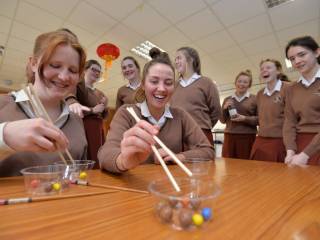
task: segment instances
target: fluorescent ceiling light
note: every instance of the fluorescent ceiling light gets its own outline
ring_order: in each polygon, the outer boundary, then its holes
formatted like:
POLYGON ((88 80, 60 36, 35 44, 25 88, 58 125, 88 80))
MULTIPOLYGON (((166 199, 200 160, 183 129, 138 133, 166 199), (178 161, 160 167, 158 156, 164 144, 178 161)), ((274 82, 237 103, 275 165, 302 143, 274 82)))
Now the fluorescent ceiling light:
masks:
POLYGON ((268 8, 272 8, 288 2, 295 1, 293 0, 265 0, 266 4, 268 8))
POLYGON ((160 51, 164 52, 164 50, 149 41, 144 41, 146 42, 143 42, 137 46, 131 49, 131 51, 140 57, 141 57, 149 61, 152 58, 149 55, 149 50, 154 47, 158 48, 160 51))

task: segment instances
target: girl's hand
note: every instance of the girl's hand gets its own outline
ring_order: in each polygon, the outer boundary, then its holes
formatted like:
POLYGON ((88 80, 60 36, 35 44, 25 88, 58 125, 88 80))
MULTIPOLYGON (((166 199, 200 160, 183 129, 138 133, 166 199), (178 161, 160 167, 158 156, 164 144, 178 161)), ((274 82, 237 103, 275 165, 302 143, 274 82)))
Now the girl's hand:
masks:
POLYGON ((16 151, 44 152, 54 152, 60 150, 66 149, 69 143, 69 141, 61 130, 52 124, 41 118, 31 119, 21 120, 10 122, 6 124, 3 130, 4 141, 8 146, 16 151))

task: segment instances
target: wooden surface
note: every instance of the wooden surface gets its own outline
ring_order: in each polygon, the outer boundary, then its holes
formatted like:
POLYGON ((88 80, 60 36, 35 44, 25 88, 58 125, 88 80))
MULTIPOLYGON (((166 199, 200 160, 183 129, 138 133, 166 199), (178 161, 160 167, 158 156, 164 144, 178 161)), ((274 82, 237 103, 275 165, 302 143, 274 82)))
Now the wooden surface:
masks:
MULTIPOLYGON (((214 219, 205 228, 190 232, 180 232, 158 222, 153 213, 153 199, 151 195, 94 188, 83 186, 73 186, 68 193, 95 192, 105 191, 107 194, 87 197, 4 206, 0 206, 0 240, 7 239, 13 240, 26 239, 225 239, 320 239, 320 168, 315 166, 303 168, 297 167, 289 167, 283 164, 245 160, 217 159, 212 165, 211 174, 215 182, 221 186, 223 193, 213 202, 214 219)), ((152 165, 143 165, 121 176, 109 175, 96 169, 90 173, 91 182, 146 190, 150 180, 166 177, 160 166, 152 165)), ((26 196, 22 178, 12 178, 0 179, 0 197, 19 197, 26 196)), ((174 166, 169 166, 176 176, 185 174, 174 166)))

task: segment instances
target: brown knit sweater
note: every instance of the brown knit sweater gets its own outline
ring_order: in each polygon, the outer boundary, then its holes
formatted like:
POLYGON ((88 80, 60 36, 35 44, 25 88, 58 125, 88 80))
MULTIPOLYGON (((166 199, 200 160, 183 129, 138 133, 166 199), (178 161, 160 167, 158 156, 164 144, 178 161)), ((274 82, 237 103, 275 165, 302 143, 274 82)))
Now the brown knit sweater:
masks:
MULTIPOLYGON (((18 152, 0 161, 0 177, 9 176, 14 176, 21 175, 20 172, 21 169, 28 167, 40 165, 46 165, 61 161, 57 152, 53 153, 42 153, 22 152, 18 152)), ((87 159, 87 142, 84 130, 82 121, 79 117, 72 113, 71 112, 67 121, 61 129, 69 140, 69 145, 68 149, 73 157, 75 159, 80 160, 87 159)), ((26 119, 29 117, 25 114, 22 110, 15 102, 12 96, 8 95, 0 96, 0 122, 7 122, 26 119)))
POLYGON ((125 104, 133 104, 134 102, 134 98, 136 90, 133 90, 133 89, 126 86, 123 86, 118 89, 116 101, 116 109, 117 109, 121 106, 125 104))
POLYGON ((225 133, 238 134, 256 134, 257 130, 256 126, 258 125, 257 109, 256 96, 251 94, 249 94, 251 95, 240 102, 239 102, 230 96, 224 99, 224 101, 222 105, 223 106, 227 100, 232 99, 234 107, 236 108, 238 114, 244 115, 246 118, 244 122, 237 122, 231 121, 228 111, 228 109, 222 110, 222 113, 220 119, 221 123, 226 123, 225 133))
MULTIPOLYGON (((158 137, 162 140, 165 145, 175 153, 182 153, 187 158, 197 157, 198 158, 214 159, 215 154, 213 149, 205 135, 189 114, 183 110, 178 108, 170 107, 173 118, 168 118, 160 130, 158 137)), ((105 169, 112 172, 120 172, 116 165, 116 160, 121 151, 120 145, 124 132, 134 126, 136 122, 126 109, 128 106, 133 107, 139 118, 147 121, 147 118, 142 117, 140 108, 133 104, 131 105, 124 105, 119 108, 112 121, 110 127, 105 144, 99 149, 98 158, 100 162, 100 166, 105 169)), ((149 163, 153 163, 153 154, 151 154, 146 162, 149 163)), ((156 147, 160 147, 156 145, 156 147)))
POLYGON ((179 107, 183 109, 189 113, 194 119, 198 124, 200 128, 210 130, 217 122, 220 116, 221 112, 221 107, 220 103, 219 94, 216 85, 208 77, 202 77, 186 87, 183 87, 178 83, 175 90, 171 100, 171 106, 175 107, 179 107))
POLYGON ((282 81, 282 85, 280 91, 276 91, 270 96, 264 94, 264 88, 260 90, 257 94, 258 117, 259 119, 259 128, 258 135, 262 137, 266 137, 281 138, 282 136, 282 131, 284 120, 284 110, 286 102, 285 97, 286 99, 286 92, 290 84, 282 81))
POLYGON ((318 78, 311 86, 307 87, 298 82, 295 83, 288 89, 286 97, 287 97, 286 103, 285 114, 286 118, 284 123, 283 134, 284 142, 287 149, 296 151, 297 149, 296 141, 295 141, 297 133, 315 133, 316 135, 303 151, 310 157, 316 153, 320 153, 320 79, 318 78))

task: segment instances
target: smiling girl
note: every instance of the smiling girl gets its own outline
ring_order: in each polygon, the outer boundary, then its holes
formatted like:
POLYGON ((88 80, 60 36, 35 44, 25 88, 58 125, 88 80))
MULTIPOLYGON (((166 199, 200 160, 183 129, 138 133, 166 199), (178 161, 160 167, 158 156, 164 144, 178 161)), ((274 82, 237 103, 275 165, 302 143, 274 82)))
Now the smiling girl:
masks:
POLYGON ((27 95, 22 90, 5 95, 0 97, 0 116, 1 130, 0 134, 2 137, 0 144, 8 150, 9 154, 0 161, 0 176, 10 176, 19 175, 21 169, 30 166, 50 164, 60 160, 59 156, 55 151, 68 147, 69 150, 74 159, 86 159, 87 143, 81 119, 77 116, 69 112, 68 108, 63 100, 76 86, 83 71, 86 57, 85 52, 76 39, 69 34, 57 31, 42 34, 36 38, 33 54, 30 58, 27 70, 28 81, 32 83, 35 91, 52 120, 54 125, 42 119, 35 119, 35 115, 32 109, 27 95))
POLYGON ((246 159, 250 158, 250 152, 253 144, 255 140, 257 129, 256 130, 257 120, 257 112, 256 97, 248 92, 248 90, 251 86, 252 82, 252 76, 251 71, 247 70, 239 73, 236 78, 235 82, 235 86, 236 90, 234 94, 224 99, 220 121, 227 124, 224 133, 224 140, 222 152, 223 157, 246 159), (237 112, 236 116, 231 116, 228 110, 230 107, 235 108, 237 112))
POLYGON ((287 151, 285 162, 289 164, 293 164, 302 165, 307 164, 316 165, 320 165, 320 64, 320 50, 319 46, 315 40, 309 36, 301 37, 291 40, 285 48, 286 57, 291 61, 292 65, 301 75, 298 81, 293 84, 289 89, 287 93, 287 101, 285 114, 286 118, 283 131, 284 135, 284 140, 287 151))
POLYGON ((201 64, 199 55, 197 51, 190 47, 183 47, 178 49, 176 53, 175 64, 176 70, 178 71, 180 78, 171 102, 172 106, 181 108, 191 114, 194 119, 203 131, 213 146, 213 137, 211 131, 219 119, 221 112, 219 93, 215 83, 210 79, 201 75, 201 64))
POLYGON ((134 103, 134 96, 136 91, 140 85, 140 66, 136 59, 130 56, 124 57, 121 63, 121 67, 122 73, 124 78, 128 80, 128 84, 119 88, 117 93, 116 104, 116 109, 125 104, 130 104, 134 103))
MULTIPOLYGON (((175 88, 174 84, 175 78, 174 73, 174 69, 167 54, 159 52, 152 55, 153 59, 144 66, 141 85, 136 94, 136 100, 138 104, 123 105, 116 113, 111 123, 106 142, 102 148, 100 148, 98 156, 101 168, 105 169, 112 172, 122 172, 133 168, 144 162, 151 163, 155 162, 154 156, 151 152, 151 145, 156 144, 153 139, 153 135, 157 135, 177 156, 181 160, 191 157, 214 159, 214 151, 211 146, 206 137, 190 115, 181 109, 173 107, 169 107, 168 103, 170 100, 175 88), (141 120, 137 124, 125 107, 132 107, 141 120)), ((171 160, 169 156, 160 147, 159 152, 166 162, 171 160)), ((156 145, 157 149, 160 146, 156 145)))
POLYGON ((260 66, 260 78, 266 85, 266 87, 260 90, 257 94, 257 102, 259 126, 259 130, 250 155, 250 159, 257 160, 280 162, 284 162, 285 154, 285 149, 282 136, 282 129, 284 120, 285 94, 289 84, 285 81, 288 81, 287 77, 282 72, 282 66, 279 61, 272 59, 266 59, 261 61, 260 66))

